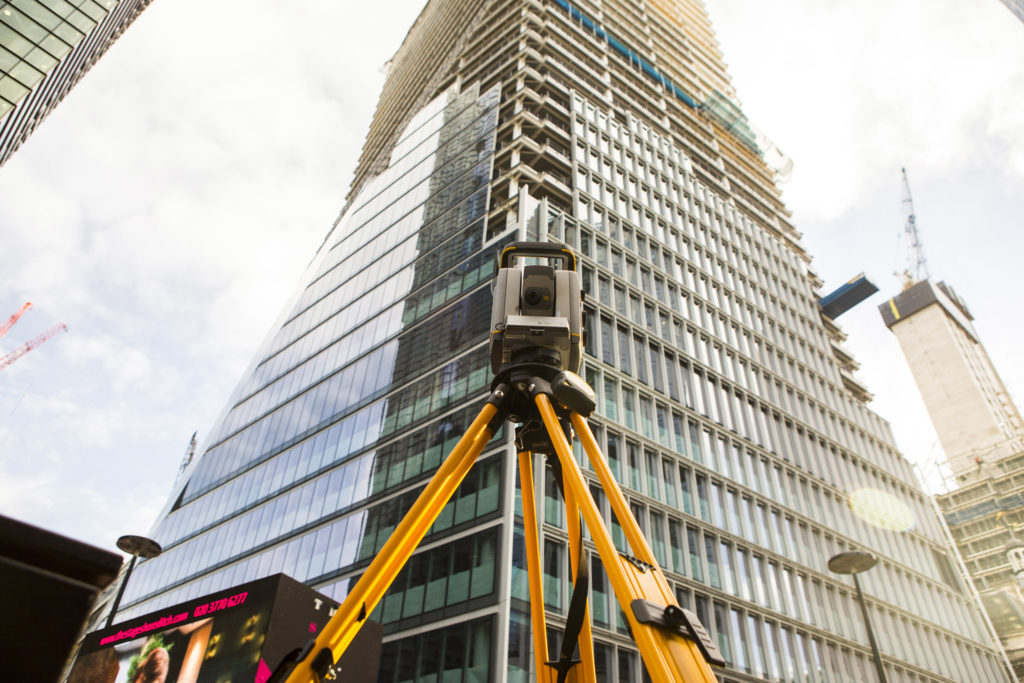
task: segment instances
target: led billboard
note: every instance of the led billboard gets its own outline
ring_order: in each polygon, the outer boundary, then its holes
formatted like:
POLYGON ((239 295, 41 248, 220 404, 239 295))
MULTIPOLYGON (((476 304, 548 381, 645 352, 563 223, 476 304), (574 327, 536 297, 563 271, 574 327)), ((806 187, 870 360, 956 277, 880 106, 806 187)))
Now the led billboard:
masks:
POLYGON ((68 683, 224 683, 229 682, 264 683, 284 656, 317 635, 332 615, 338 604, 285 575, 278 574, 138 617, 86 635, 68 683))

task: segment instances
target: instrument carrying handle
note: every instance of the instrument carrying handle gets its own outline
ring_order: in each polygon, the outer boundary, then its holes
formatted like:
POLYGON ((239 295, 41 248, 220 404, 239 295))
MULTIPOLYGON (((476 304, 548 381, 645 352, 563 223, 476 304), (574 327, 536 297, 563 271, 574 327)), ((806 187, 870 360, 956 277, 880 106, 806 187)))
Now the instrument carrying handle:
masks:
POLYGON ((498 258, 500 268, 510 268, 515 258, 540 257, 544 258, 559 259, 562 263, 562 269, 575 271, 577 267, 577 259, 575 253, 566 245, 554 242, 514 242, 507 245, 501 252, 498 258))

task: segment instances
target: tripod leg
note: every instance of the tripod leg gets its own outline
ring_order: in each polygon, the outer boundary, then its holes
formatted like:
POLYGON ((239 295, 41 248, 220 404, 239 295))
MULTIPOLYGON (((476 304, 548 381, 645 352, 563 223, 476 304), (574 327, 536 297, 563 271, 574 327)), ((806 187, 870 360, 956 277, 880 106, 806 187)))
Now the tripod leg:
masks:
MULTIPOLYGON (((618 553, 569 446, 550 401, 546 395, 538 393, 534 400, 562 466, 564 487, 573 490, 588 528, 651 678, 654 683, 715 683, 716 678, 702 651, 693 638, 684 636, 680 625, 675 618, 682 613, 661 571, 653 561, 627 559, 618 553), (633 610, 638 602, 641 607, 652 605, 658 609, 644 613, 633 610)), ((597 447, 591 433, 588 454, 593 457, 590 447, 597 447)), ((575 412, 573 418, 574 426, 577 421, 575 412)), ((620 524, 626 520, 620 516, 620 524)))
POLYGON ((360 626, 382 597, 407 561, 492 436, 490 425, 499 408, 489 401, 483 408, 374 559, 304 657, 295 667, 287 679, 288 683, 318 683, 340 657, 358 631, 360 626))
MULTIPOLYGON (((564 486, 564 495, 567 518, 567 530, 569 538, 569 548, 573 581, 577 581, 580 569, 579 564, 581 556, 582 536, 580 521, 580 507, 576 495, 570 487, 564 486)), ((596 682, 592 628, 588 601, 584 612, 583 623, 579 635, 580 662, 582 681, 596 682)))
POLYGON ((634 556, 649 564, 657 564, 653 554, 637 522, 631 512, 627 501, 605 460, 587 421, 576 412, 571 415, 572 424, 607 496, 613 513, 620 524, 634 556))
POLYGON ((550 676, 551 670, 546 667, 548 653, 543 593, 542 575, 532 462, 532 454, 528 451, 520 451, 518 455, 524 524, 525 540, 531 614, 531 626, 534 649, 537 681, 554 681, 550 676))

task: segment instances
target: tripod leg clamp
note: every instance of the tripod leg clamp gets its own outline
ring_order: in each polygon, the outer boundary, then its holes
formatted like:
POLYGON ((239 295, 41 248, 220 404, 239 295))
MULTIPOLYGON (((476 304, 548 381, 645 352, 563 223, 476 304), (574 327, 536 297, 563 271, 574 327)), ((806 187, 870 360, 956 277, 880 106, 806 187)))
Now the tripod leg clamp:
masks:
POLYGON ((631 604, 632 611, 638 622, 642 624, 652 624, 676 633, 694 641, 707 661, 718 666, 726 666, 727 663, 718 647, 710 635, 693 612, 674 605, 661 606, 651 601, 640 599, 634 599, 631 604))
POLYGON ((310 639, 300 648, 294 649, 285 655, 265 683, 284 683, 296 665, 306 659, 312 651, 316 643, 316 639, 310 639))
POLYGON ((337 677, 336 664, 332 651, 325 647, 320 650, 311 662, 310 667, 318 676, 320 681, 326 681, 333 680, 337 677))

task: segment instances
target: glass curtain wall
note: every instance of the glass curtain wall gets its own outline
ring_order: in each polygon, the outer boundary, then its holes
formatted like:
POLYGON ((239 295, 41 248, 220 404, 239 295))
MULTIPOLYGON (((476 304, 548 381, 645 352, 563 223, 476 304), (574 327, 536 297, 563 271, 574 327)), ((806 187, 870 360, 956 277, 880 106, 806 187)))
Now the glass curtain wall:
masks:
MULTIPOLYGON (((139 565, 124 598, 123 619, 225 587, 281 571, 341 601, 478 411, 490 380, 486 345, 494 252, 510 235, 484 246, 498 95, 473 89, 446 92, 417 114, 395 145, 389 167, 363 190, 326 240, 293 307, 259 355, 260 361, 240 384, 232 404, 211 435, 208 448, 189 471, 175 503, 154 532, 165 553, 139 565)), ((392 633, 439 616, 495 611, 504 479, 497 438, 431 529, 423 545, 373 615, 392 633)), ((489 671, 492 617, 481 617, 431 634, 429 656, 401 662, 423 671, 489 671)), ((425 635, 390 642, 388 652, 415 646, 425 635)))
POLYGON ((84 74, 148 5, 151 0, 0 0, 0 167, 15 151, 84 74))

